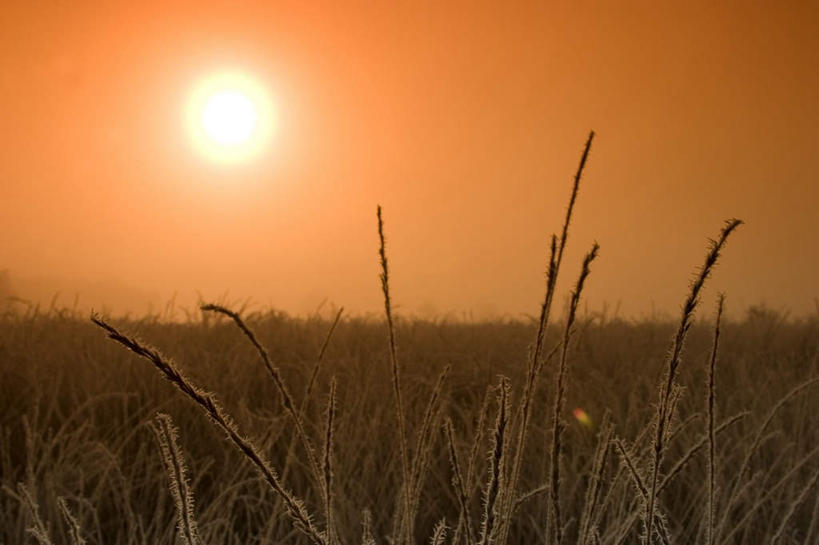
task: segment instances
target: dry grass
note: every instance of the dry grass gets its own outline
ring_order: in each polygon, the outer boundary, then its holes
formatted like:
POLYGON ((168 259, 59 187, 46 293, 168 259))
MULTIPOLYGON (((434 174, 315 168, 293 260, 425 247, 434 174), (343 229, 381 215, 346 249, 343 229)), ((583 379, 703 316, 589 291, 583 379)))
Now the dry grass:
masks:
MULTIPOLYGON (((18 482, 24 482, 37 502, 42 524, 54 544, 72 543, 57 498, 66 496, 86 543, 170 543, 178 532, 174 504, 149 425, 158 411, 172 414, 180 429, 179 446, 185 450, 202 543, 304 542, 277 509, 276 495, 264 489, 241 453, 224 449, 217 432, 140 363, 96 340, 95 333, 76 320, 43 316, 32 321, 5 322, 2 332, 3 437, 0 441, 0 470, 7 493, 1 494, 0 525, 3 543, 25 543, 34 521, 28 507, 19 501, 18 482)), ((819 463, 812 449, 819 442, 814 417, 818 410, 815 378, 788 390, 788 386, 818 373, 819 319, 788 323, 753 316, 721 325, 715 424, 715 543, 744 543, 759 535, 769 542, 782 525, 780 543, 809 543, 816 488, 807 488, 819 463)), ((648 475, 651 459, 648 426, 650 405, 646 401, 670 327, 652 323, 627 323, 580 315, 584 333, 573 340, 565 406, 585 408, 595 422, 592 430, 573 420, 566 422, 561 458, 561 507, 568 523, 563 542, 597 543, 630 543, 640 537, 640 499, 630 472, 621 473, 617 448, 600 461, 605 408, 611 411, 612 437, 623 438, 638 475, 648 475)), ((503 373, 513 384, 526 378, 509 355, 526 353, 527 337, 536 333, 532 324, 434 324, 406 322, 398 326, 406 361, 417 362, 405 376, 411 427, 420 430, 436 382, 433 376, 451 362, 439 418, 452 420, 450 432, 433 435, 424 484, 418 487, 417 542, 429 540, 435 523, 447 517, 447 544, 458 534, 458 544, 477 542, 489 467, 481 454, 489 450, 497 407, 494 395, 485 396, 487 382, 503 373), (457 454, 463 484, 455 486, 451 449, 457 454)), ((331 373, 338 381, 332 457, 333 525, 341 543, 357 543, 362 537, 362 510, 372 509, 371 536, 380 544, 391 534, 401 476, 389 372, 377 323, 348 319, 340 323, 314 394, 328 397, 331 373)), ((272 392, 263 367, 255 365, 253 349, 237 343, 230 323, 172 325, 147 323, 121 323, 162 345, 182 361, 198 384, 217 384, 225 407, 268 458, 283 466, 294 433, 293 424, 272 392)), ((714 327, 693 325, 688 338, 689 364, 678 378, 686 388, 677 408, 683 416, 671 434, 657 494, 674 543, 700 542, 707 519, 709 436, 704 402, 714 327)), ((253 323, 288 383, 303 393, 330 322, 298 321, 272 314, 255 318, 253 323), (297 346, 279 344, 291 335, 301 340, 297 346)), ((545 507, 551 501, 544 485, 542 444, 549 444, 552 425, 543 418, 533 420, 509 537, 510 542, 545 542, 545 507)), ((297 492, 311 513, 323 514, 326 510, 304 455, 296 451, 286 488, 297 492)), ((327 430, 322 401, 304 416, 305 430, 320 445, 327 430)), ((552 414, 551 380, 539 386, 534 414, 552 414)), ((556 344, 562 333, 554 326, 546 337, 556 344)), ((323 536, 324 516, 313 522, 323 536)))

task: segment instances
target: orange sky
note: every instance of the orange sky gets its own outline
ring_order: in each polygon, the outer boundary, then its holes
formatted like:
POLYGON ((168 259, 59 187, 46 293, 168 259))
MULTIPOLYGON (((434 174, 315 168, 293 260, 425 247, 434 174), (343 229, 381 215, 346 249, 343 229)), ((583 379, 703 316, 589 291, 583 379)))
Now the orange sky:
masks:
POLYGON ((620 304, 624 316, 677 311, 692 270, 702 261, 707 237, 716 235, 723 219, 736 215, 748 223, 731 241, 711 286, 726 291, 735 311, 757 302, 799 313, 813 311, 819 275, 819 10, 808 3, 678 3, 533 3, 512 8, 499 3, 355 4, 196 2, 146 2, 10 2, 4 5, 0 41, 0 269, 8 268, 21 295, 48 298, 56 290, 67 305, 79 291, 81 303, 143 312, 161 305, 176 291, 181 304, 229 293, 229 300, 248 298, 294 312, 312 311, 325 298, 361 313, 380 309, 375 204, 384 206, 396 304, 405 313, 471 312, 480 316, 535 314, 542 294, 548 235, 560 227, 572 176, 589 128, 597 132, 580 195, 562 278, 564 289, 576 278, 582 253, 597 239, 602 247, 587 287, 589 308, 620 304), (223 67, 254 73, 276 99, 280 125, 268 152, 251 164, 227 167, 210 164, 192 151, 182 120, 185 101, 198 80, 223 67))

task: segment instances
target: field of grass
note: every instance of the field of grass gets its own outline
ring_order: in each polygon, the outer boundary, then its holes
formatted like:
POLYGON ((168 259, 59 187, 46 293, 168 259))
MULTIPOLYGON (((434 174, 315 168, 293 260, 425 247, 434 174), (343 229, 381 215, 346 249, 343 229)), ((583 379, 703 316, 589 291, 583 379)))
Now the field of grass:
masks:
POLYGON ((722 320, 722 297, 712 310, 700 302, 701 290, 738 221, 730 219, 710 245, 676 321, 631 321, 578 312, 584 283, 593 268, 597 245, 586 254, 563 318, 550 317, 573 208, 592 133, 578 168, 561 235, 552 237, 545 293, 538 320, 485 322, 419 321, 393 316, 382 212, 377 209, 385 318, 295 318, 272 311, 243 315, 217 305, 204 305, 185 322, 79 316, 69 311, 6 313, 0 322, 0 544, 272 544, 488 544, 755 543, 809 544, 819 542, 819 314, 793 321, 763 308, 751 308, 742 320, 722 320))
MULTIPOLYGON (((64 498, 88 543, 125 544, 175 543, 177 516, 162 455, 151 426, 157 412, 168 413, 177 427, 195 503, 193 510, 202 544, 306 542, 257 471, 209 420, 148 363, 107 340, 90 321, 52 314, 4 319, 0 328, 0 396, 2 432, 0 439, 0 542, 7 544, 37 542, 25 529, 37 525, 17 483, 31 495, 53 543, 71 543, 57 500, 64 498)), ((790 398, 776 413, 762 435, 730 505, 726 502, 742 463, 770 410, 794 387, 819 374, 819 319, 788 321, 773 313, 756 311, 742 321, 723 323, 716 377, 716 419, 718 423, 749 410, 751 414, 716 435, 716 519, 726 518, 718 543, 767 543, 785 521, 780 543, 816 543, 817 497, 819 385, 810 386, 790 398)), ((451 365, 430 430, 415 523, 415 542, 426 542, 438 520, 445 520, 451 538, 460 510, 442 421, 450 418, 462 473, 467 473, 474 437, 480 441, 468 492, 473 533, 480 531, 497 411, 498 375, 510 378, 512 409, 518 405, 525 379, 527 354, 537 325, 521 323, 441 323, 398 321, 396 331, 411 457, 416 457, 416 439, 439 372, 451 365), (477 425, 487 387, 489 404, 480 430, 477 425)), ((561 500, 566 542, 575 542, 605 411, 611 411, 611 445, 601 477, 595 529, 601 543, 633 543, 640 537, 642 503, 613 441, 620 440, 632 453, 639 472, 648 473, 650 438, 641 433, 655 416, 658 389, 673 323, 637 323, 582 316, 571 344, 562 453, 561 500), (572 415, 571 409, 583 408, 592 422, 586 426, 572 415)), ((337 381, 333 450, 332 509, 337 534, 343 543, 361 542, 363 512, 369 509, 376 543, 388 543, 400 508, 402 479, 385 325, 372 320, 342 319, 331 338, 305 413, 304 428, 320 459, 323 446, 330 377, 337 381)), ((214 392, 224 408, 280 472, 290 468, 281 480, 306 503, 317 527, 324 527, 321 493, 298 441, 287 458, 294 431, 280 396, 253 348, 228 319, 206 315, 202 321, 174 325, 148 320, 115 323, 161 349, 200 386, 214 392)), ((330 323, 317 319, 295 319, 271 312, 248 317, 299 405, 330 323)), ((662 471, 663 475, 707 436, 707 374, 713 327, 700 323, 692 328, 680 374, 683 390, 662 471)), ((674 543, 703 542, 707 485, 707 448, 701 448, 657 498, 674 543)), ((553 356, 537 383, 518 495, 548 483, 556 364, 553 356)), ((525 500, 514 513, 508 542, 544 542, 549 492, 525 500)), ((558 325, 547 331, 546 346, 557 343, 561 333, 558 325)))

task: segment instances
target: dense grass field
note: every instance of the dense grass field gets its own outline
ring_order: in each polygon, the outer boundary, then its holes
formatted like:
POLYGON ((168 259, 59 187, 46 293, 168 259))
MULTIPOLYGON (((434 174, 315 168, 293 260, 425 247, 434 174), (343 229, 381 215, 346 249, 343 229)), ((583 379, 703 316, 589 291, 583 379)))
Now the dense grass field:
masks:
MULTIPOLYGON (((172 487, 157 437, 157 413, 167 413, 178 430, 178 446, 186 465, 199 541, 212 544, 303 543, 311 539, 293 525, 281 500, 253 465, 207 417, 150 363, 111 341, 85 317, 53 313, 8 315, 0 321, 0 542, 7 545, 27 543, 157 544, 182 542, 172 487)), ((715 425, 749 412, 715 434, 715 543, 806 543, 819 541, 817 470, 819 466, 819 384, 807 385, 776 406, 792 390, 819 375, 819 316, 792 321, 764 309, 751 309, 743 320, 723 322, 715 376, 715 425)), ((459 543, 480 541, 493 472, 499 471, 500 498, 509 475, 529 354, 538 324, 518 322, 460 323, 396 319, 395 331, 410 461, 418 460, 413 542, 428 543, 437 522, 444 521, 448 544, 459 526, 459 543), (499 405, 499 376, 508 377, 510 387, 502 467, 495 469, 499 405), (461 516, 446 427, 449 418, 469 516, 461 516), (439 392, 440 400, 425 417, 439 376, 446 366, 452 367, 439 392)), ((395 542, 404 503, 402 469, 387 330, 383 320, 342 317, 329 341, 308 400, 304 393, 333 320, 263 312, 245 317, 293 397, 324 479, 327 402, 332 378, 336 383, 331 456, 330 500, 335 541, 366 544, 370 527, 374 543, 395 542)), ((568 347, 560 467, 559 500, 563 542, 614 543, 636 543, 644 533, 641 517, 646 508, 634 477, 650 475, 653 422, 675 323, 627 321, 580 314, 568 347), (635 471, 629 469, 620 447, 625 447, 635 471), (612 427, 602 426, 608 410, 612 427), (589 419, 574 416, 579 407, 589 419)), ((158 348, 198 386, 214 394, 244 436, 251 438, 290 491, 303 501, 317 529, 327 528, 325 500, 281 395, 253 346, 227 316, 206 313, 185 323, 167 323, 154 319, 109 321, 121 331, 158 348)), ((681 389, 659 477, 670 475, 680 459, 688 460, 657 495, 657 509, 665 523, 657 542, 705 543, 708 490, 708 371, 714 335, 713 313, 704 309, 690 332, 678 374, 681 389)), ((560 349, 546 360, 537 377, 516 499, 509 527, 508 543, 539 543, 548 540, 553 416, 560 349)), ((563 327, 558 321, 546 331, 544 355, 559 343, 563 327)))

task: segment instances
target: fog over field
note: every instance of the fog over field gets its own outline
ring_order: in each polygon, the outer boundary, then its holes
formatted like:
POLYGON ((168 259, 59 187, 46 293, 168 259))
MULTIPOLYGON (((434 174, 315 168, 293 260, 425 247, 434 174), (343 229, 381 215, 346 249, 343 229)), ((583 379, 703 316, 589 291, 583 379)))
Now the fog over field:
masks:
POLYGON ((741 545, 814 545, 819 543, 819 270, 819 156, 814 149, 819 137, 819 9, 811 3, 502 3, 202 2, 145 0, 141 2, 8 2, 0 24, 0 531, 0 545, 515 545, 741 545))
MULTIPOLYGON (((441 4, 352 6, 251 3, 238 7, 148 1, 132 5, 13 3, 6 8, 0 46, 0 97, 0 270, 9 269, 20 296, 47 305, 58 291, 63 305, 80 304, 138 314, 164 307, 172 298, 190 309, 203 299, 251 300, 295 314, 312 313, 325 298, 355 313, 376 313, 380 309, 373 225, 376 205, 383 205, 390 227, 396 303, 409 313, 495 317, 536 313, 547 264, 548 238, 561 224, 567 187, 588 129, 598 132, 582 191, 566 263, 578 264, 592 241, 601 243, 598 280, 588 286, 586 301, 591 309, 619 307, 623 316, 675 315, 684 293, 684 281, 706 238, 728 216, 747 222, 714 279, 714 289, 730 292, 732 313, 760 304, 799 315, 814 312, 819 272, 819 224, 816 220, 819 124, 819 79, 814 53, 819 47, 819 19, 815 5, 620 4, 616 3, 482 5, 441 4), (243 101, 231 106, 234 97, 243 95, 257 110, 248 120, 243 101), (216 93, 192 122, 203 91, 216 93)), ((569 297, 566 285, 557 300, 569 297)))

